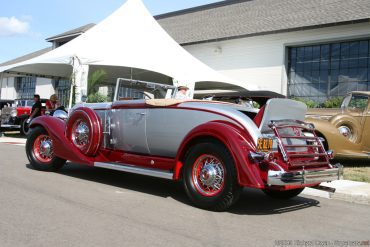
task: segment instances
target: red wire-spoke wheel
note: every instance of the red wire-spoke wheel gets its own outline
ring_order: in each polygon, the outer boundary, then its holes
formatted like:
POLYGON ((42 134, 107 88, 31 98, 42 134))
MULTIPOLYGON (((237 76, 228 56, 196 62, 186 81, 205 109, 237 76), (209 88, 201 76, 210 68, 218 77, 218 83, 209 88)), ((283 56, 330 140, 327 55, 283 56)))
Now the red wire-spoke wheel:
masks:
POLYGON ((39 135, 35 140, 33 146, 33 152, 35 157, 40 163, 45 164, 50 164, 53 158, 53 145, 52 141, 50 137, 46 135, 39 135))
POLYGON ((48 132, 41 126, 37 126, 37 127, 30 129, 27 140, 26 145, 26 151, 27 157, 32 167, 38 170, 45 171, 55 171, 61 168, 65 164, 66 160, 60 158, 55 155, 54 150, 53 141, 48 132))
POLYGON ((68 139, 84 154, 90 156, 95 156, 100 147, 102 139, 102 129, 100 119, 96 113, 92 109, 84 107, 80 107, 73 111, 73 112, 69 118, 67 124, 66 134, 68 139))
POLYGON ((196 189, 201 195, 206 196, 214 196, 220 193, 224 187, 225 177, 225 170, 224 166, 220 160, 216 157, 208 154, 204 154, 199 157, 195 162, 193 166, 192 178, 196 189))
POLYGON ((188 149, 184 158, 183 163, 182 178, 186 192, 190 200, 198 207, 218 211, 222 211, 228 208, 238 199, 241 189, 238 183, 236 170, 234 160, 229 150, 219 141, 211 139, 206 139, 201 142, 195 144, 188 149))

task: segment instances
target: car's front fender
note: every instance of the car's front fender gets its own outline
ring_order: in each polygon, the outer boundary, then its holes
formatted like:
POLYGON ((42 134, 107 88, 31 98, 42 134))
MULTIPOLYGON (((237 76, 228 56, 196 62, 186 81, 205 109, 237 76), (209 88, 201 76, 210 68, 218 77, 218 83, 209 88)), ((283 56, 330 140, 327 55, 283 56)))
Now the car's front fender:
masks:
POLYGON ((176 163, 174 171, 174 179, 177 180, 181 178, 181 170, 183 165, 183 161, 186 153, 189 148, 196 143, 205 139, 206 138, 212 138, 218 140, 226 146, 233 157, 238 177, 238 183, 243 186, 262 188, 264 187, 264 183, 261 178, 258 166, 253 164, 252 163, 249 158, 249 152, 255 149, 255 145, 250 135, 241 128, 229 122, 223 121, 212 121, 198 126, 188 133, 180 146, 176 159, 176 163))
POLYGON ((74 162, 93 166, 93 159, 82 154, 79 149, 74 146, 71 141, 66 138, 65 133, 65 129, 66 125, 64 121, 58 118, 50 116, 41 116, 34 119, 31 123, 30 127, 31 129, 40 126, 44 128, 47 131, 53 142, 53 150, 55 155, 60 158, 68 160, 74 162))
POLYGON ((311 118, 306 118, 305 120, 306 122, 314 124, 316 132, 324 137, 327 143, 329 149, 334 150, 334 155, 339 157, 343 155, 350 155, 357 152, 361 153, 361 145, 352 142, 342 135, 334 125, 329 121, 321 119, 311 118))

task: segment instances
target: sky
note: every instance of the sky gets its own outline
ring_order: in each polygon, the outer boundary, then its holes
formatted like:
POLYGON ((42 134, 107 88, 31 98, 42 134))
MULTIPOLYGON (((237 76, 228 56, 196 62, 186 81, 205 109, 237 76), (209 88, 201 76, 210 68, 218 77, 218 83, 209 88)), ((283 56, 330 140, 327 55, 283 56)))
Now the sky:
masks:
MULTIPOLYGON (((112 13, 126 1, 124 0, 32 0, 0 0, 1 5, 0 12, 0 63, 7 61, 50 46, 51 44, 45 41, 46 38, 53 36, 78 27, 91 23, 98 23, 112 13)), ((222 0, 142 0, 152 14, 155 15, 216 2, 222 0)))

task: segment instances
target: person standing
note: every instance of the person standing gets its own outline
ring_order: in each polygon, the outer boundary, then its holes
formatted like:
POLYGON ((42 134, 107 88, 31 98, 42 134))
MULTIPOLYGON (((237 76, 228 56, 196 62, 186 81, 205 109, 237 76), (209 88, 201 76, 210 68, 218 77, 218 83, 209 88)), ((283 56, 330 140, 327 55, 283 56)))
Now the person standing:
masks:
POLYGON ((27 121, 28 124, 33 119, 37 117, 41 116, 42 107, 40 97, 38 94, 35 94, 34 97, 34 103, 32 107, 31 113, 27 121))
POLYGON ((178 90, 176 94, 175 99, 184 100, 189 99, 188 95, 187 94, 187 93, 189 89, 188 87, 184 86, 180 86, 179 85, 178 90))

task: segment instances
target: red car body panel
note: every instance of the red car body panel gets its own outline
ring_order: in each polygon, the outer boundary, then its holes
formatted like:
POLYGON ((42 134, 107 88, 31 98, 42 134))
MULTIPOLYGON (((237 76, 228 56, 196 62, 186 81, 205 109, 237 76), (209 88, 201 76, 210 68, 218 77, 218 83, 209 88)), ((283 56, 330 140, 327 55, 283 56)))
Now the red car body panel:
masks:
POLYGON ((57 157, 60 157, 73 162, 84 164, 91 166, 93 165, 95 159, 82 154, 80 150, 72 144, 70 140, 68 140, 65 134, 66 125, 64 121, 60 119, 49 116, 40 116, 42 117, 35 118, 32 122, 30 127, 33 128, 37 126, 42 126, 49 134, 52 140, 53 140, 54 152, 57 157))
POLYGON ((215 121, 206 123, 197 127, 191 131, 189 133, 185 138, 179 150, 176 160, 176 164, 174 178, 176 180, 180 178, 181 174, 182 160, 188 147, 190 146, 193 141, 199 138, 210 137, 217 139, 227 147, 234 159, 238 177, 239 185, 257 188, 263 188, 264 184, 259 174, 259 167, 251 165, 251 161, 248 156, 249 151, 255 149, 255 147, 249 135, 238 126, 234 125, 229 122, 219 121, 215 121))
POLYGON ((29 107, 18 107, 16 108, 17 112, 17 116, 19 117, 23 115, 30 115, 31 113, 31 109, 33 108, 29 107))

